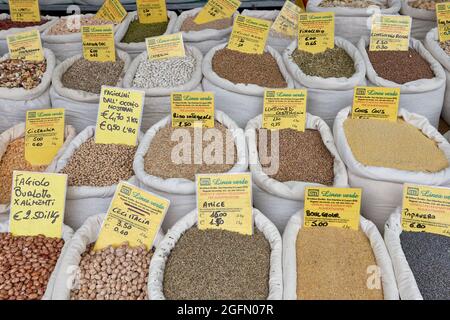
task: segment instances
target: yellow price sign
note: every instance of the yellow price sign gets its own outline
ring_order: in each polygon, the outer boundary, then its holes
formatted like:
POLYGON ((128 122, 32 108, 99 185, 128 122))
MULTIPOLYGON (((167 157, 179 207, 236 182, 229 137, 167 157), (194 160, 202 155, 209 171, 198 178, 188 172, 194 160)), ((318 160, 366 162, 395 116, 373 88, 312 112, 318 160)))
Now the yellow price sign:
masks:
POLYGON ((354 97, 352 111, 352 119, 374 119, 385 120, 395 122, 397 121, 399 105, 400 92, 400 88, 369 87, 355 87, 354 92, 354 97))
POLYGON ((209 0, 206 4, 198 14, 194 20, 195 24, 204 24, 216 20, 230 18, 236 11, 240 7, 241 3, 239 0, 209 0))
POLYGON ((33 30, 17 33, 7 36, 7 41, 9 53, 11 59, 20 59, 30 61, 40 61, 44 60, 44 54, 43 50, 39 31, 37 29, 33 29, 33 30))
POLYGON ((139 134, 145 96, 145 92, 138 90, 132 90, 106 86, 102 86, 96 126, 95 139, 95 143, 114 144, 122 144, 136 146, 139 134))
MULTIPOLYGON (((304 11, 306 11, 305 6, 303 0, 295 0, 295 3, 304 11)), ((290 0, 286 0, 288 1, 290 0)))
POLYGON ((138 18, 140 23, 146 24, 166 22, 168 20, 167 13, 166 4, 165 0, 136 0, 138 18))
POLYGON ((357 230, 359 229, 361 201, 362 189, 354 188, 315 187, 305 187, 304 221, 304 227, 336 227, 357 230))
POLYGON ((183 57, 186 55, 182 35, 181 33, 177 33, 173 34, 146 38, 146 45, 148 57, 149 60, 162 60, 177 57, 183 57))
POLYGON ((125 182, 120 182, 117 187, 114 196, 104 220, 103 224, 96 242, 94 246, 94 250, 100 250, 110 246, 117 247, 126 242, 131 247, 135 247, 143 245, 149 250, 152 248, 153 244, 171 201, 143 190, 125 182))
POLYGON ((211 92, 175 92, 171 94, 172 127, 195 127, 198 123, 207 128, 214 128, 214 94, 211 92))
POLYGON ((291 89, 282 89, 278 90, 265 90, 264 95, 263 124, 263 128, 274 130, 289 128, 300 131, 305 131, 306 115, 307 90, 291 89))
POLYGON ((371 30, 369 51, 408 51, 409 47, 409 40, 411 29, 411 24, 412 20, 410 16, 390 15, 383 15, 377 14, 372 17, 372 25, 371 30))
POLYGON ((436 8, 437 20, 439 37, 439 41, 441 42, 445 42, 450 40, 450 2, 445 2, 447 3, 436 3, 436 8))
POLYGON ((316 13, 299 13, 298 30, 298 48, 299 50, 315 54, 334 48, 335 26, 335 16, 333 12, 320 12, 316 13))
POLYGON ((67 184, 67 175, 63 174, 29 172, 19 171, 14 171, 9 222, 10 226, 10 232, 16 236, 30 236, 43 235, 47 237, 61 238, 62 232, 65 204, 67 184))
POLYGON ((287 0, 283 6, 279 14, 275 20, 271 28, 275 31, 282 34, 292 37, 296 36, 297 31, 298 27, 299 14, 303 11, 300 7, 291 2, 292 1, 287 0))
POLYGON ((25 145, 25 159, 34 166, 47 165, 51 163, 63 144, 64 143, 65 109, 62 108, 58 109, 48 109, 27 111, 26 116, 25 145))
POLYGON ((116 23, 121 23, 126 16, 127 12, 120 2, 119 0, 105 0, 102 6, 99 10, 95 16, 97 18, 102 20, 109 21, 116 23))
POLYGON ((198 227, 200 230, 211 229, 218 229, 236 232, 246 235, 253 235, 252 190, 251 173, 238 173, 236 174, 200 174, 196 175, 197 194, 198 222, 198 227))
POLYGON ((232 50, 253 54, 263 54, 269 32, 271 21, 238 15, 235 19, 231 35, 227 47, 232 50))
POLYGON ((100 62, 115 62, 116 60, 114 37, 113 24, 109 25, 87 26, 81 26, 82 34, 83 56, 86 60, 100 62))
POLYGON ((39 0, 9 0, 10 17, 12 21, 23 22, 40 22, 41 20, 39 4, 39 0))
POLYGON ((450 188, 437 187, 409 184, 405 184, 403 190, 402 226, 403 231, 418 232, 426 232, 450 237, 450 188))

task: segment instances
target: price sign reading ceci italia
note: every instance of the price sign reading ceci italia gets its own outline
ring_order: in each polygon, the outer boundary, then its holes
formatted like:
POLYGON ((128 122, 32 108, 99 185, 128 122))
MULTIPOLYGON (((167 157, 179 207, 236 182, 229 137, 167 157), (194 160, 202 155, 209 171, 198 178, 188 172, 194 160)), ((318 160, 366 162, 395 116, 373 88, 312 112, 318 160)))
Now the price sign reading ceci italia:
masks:
POLYGON ((367 87, 355 87, 352 114, 352 119, 374 119, 385 120, 395 122, 397 121, 400 95, 400 88, 367 87))
POLYGON ((144 102, 145 94, 143 91, 118 88, 114 87, 102 86, 96 126, 95 139, 95 143, 114 144, 122 144, 136 146, 139 133, 144 102))
POLYGON ((168 20, 167 13, 166 4, 165 0, 136 0, 138 18, 140 23, 144 24, 148 24, 165 22, 168 20))
POLYGON ((193 127, 199 124, 207 128, 214 128, 214 94, 211 92, 173 92, 171 96, 172 127, 193 127))
POLYGON ((182 35, 181 33, 176 33, 174 34, 166 35, 154 37, 146 38, 146 45, 148 57, 149 60, 162 60, 177 57, 183 57, 186 55, 182 35))
POLYGON ((246 16, 238 15, 234 21, 232 32, 227 46, 229 49, 245 53, 256 54, 263 54, 270 28, 271 22, 266 20, 249 17, 246 16))
POLYGON ((86 26, 81 26, 82 34, 83 56, 86 60, 100 62, 115 62, 116 60, 114 39, 113 26, 112 24, 108 25, 86 26))
POLYGON ((275 20, 271 28, 275 31, 282 34, 292 37, 296 36, 298 28, 299 13, 303 12, 301 8, 290 1, 286 1, 281 10, 279 14, 275 20))
POLYGON ((43 50, 39 31, 37 29, 33 29, 33 30, 17 33, 7 36, 7 41, 9 53, 11 59, 20 59, 28 61, 40 61, 44 60, 44 54, 43 50))
POLYGON ((305 187, 305 194, 304 217, 304 227, 336 227, 357 230, 359 229, 361 201, 361 189, 353 188, 314 187, 305 187))
POLYGON ((240 173, 238 174, 200 174, 196 175, 197 194, 198 222, 198 227, 200 230, 211 229, 218 229, 236 232, 246 235, 253 235, 253 229, 252 190, 251 173, 240 173))
POLYGON ((241 4, 240 0, 209 0, 206 4, 202 9, 197 15, 193 21, 197 24, 203 24, 217 20, 221 19, 230 18, 234 14, 241 4))
POLYGON ((151 249, 157 234, 170 204, 170 201, 166 199, 145 191, 125 182, 120 182, 117 187, 113 198, 93 250, 100 250, 110 246, 116 247, 126 242, 130 247, 134 247, 144 245, 149 250, 151 249))
POLYGON ((436 3, 436 7, 437 21, 438 27, 439 41, 441 42, 445 42, 450 40, 450 2, 445 2, 447 3, 436 3))
POLYGON ((305 131, 306 117, 306 111, 307 91, 305 90, 291 89, 282 89, 278 90, 265 90, 264 95, 263 124, 263 128, 274 130, 289 128, 300 131, 305 131))
POLYGON ((49 165, 57 154, 64 142, 64 135, 65 123, 64 108, 58 109, 48 109, 27 111, 26 116, 25 145, 25 159, 34 166, 45 165, 49 165))
POLYGON ((67 175, 63 174, 13 171, 13 180, 9 223, 11 233, 16 236, 30 236, 43 235, 47 237, 61 238, 62 232, 65 205, 67 182, 67 175))
POLYGON ((39 4, 38 0, 9 0, 10 17, 12 21, 21 22, 40 22, 41 20, 39 4))
POLYGON ((426 232, 450 237, 450 188, 434 187, 409 184, 404 184, 403 195, 402 228, 404 231, 417 232, 426 232))
POLYGON ((121 23, 126 16, 127 12, 120 2, 119 0, 105 0, 102 6, 99 10, 96 15, 96 18, 98 18, 102 20, 110 21, 116 23, 121 23))
POLYGON ((383 15, 377 14, 372 16, 372 25, 371 30, 369 51, 408 51, 409 47, 409 40, 411 29, 411 17, 407 16, 393 15, 383 15))
POLYGON ((316 13, 299 13, 298 32, 298 50, 305 51, 313 54, 326 51, 328 49, 334 49, 335 25, 335 16, 333 12, 320 12, 316 13))

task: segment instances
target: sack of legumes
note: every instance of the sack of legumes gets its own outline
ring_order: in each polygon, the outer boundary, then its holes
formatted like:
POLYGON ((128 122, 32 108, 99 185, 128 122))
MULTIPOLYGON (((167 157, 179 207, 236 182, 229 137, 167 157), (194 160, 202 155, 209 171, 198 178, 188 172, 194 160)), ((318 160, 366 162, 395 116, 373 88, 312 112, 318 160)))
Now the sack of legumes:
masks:
POLYGON ((50 90, 50 96, 53 108, 64 108, 67 122, 75 127, 78 132, 84 130, 87 126, 91 126, 96 124, 99 103, 101 90, 102 85, 121 87, 124 75, 130 64, 131 60, 128 54, 120 50, 116 50, 116 60, 113 62, 104 62, 90 61, 85 59, 81 53, 65 60, 56 67, 52 79, 52 86, 50 90))
POLYGON ((298 40, 293 41, 283 53, 283 59, 287 69, 294 80, 296 88, 306 88, 308 91, 308 112, 321 118, 331 127, 335 118, 337 113, 343 108, 352 104, 355 86, 366 85, 366 68, 363 58, 356 47, 348 41, 339 37, 335 37, 335 47, 327 50, 321 53, 312 54, 298 49, 298 40))
POLYGON ((446 79, 446 88, 444 101, 444 105, 442 111, 442 118, 448 123, 450 123, 450 57, 450 41, 442 42, 439 41, 438 32, 437 28, 433 28, 426 36, 424 42, 425 46, 432 55, 443 67, 445 71, 446 79))
POLYGON ((32 29, 37 29, 41 33, 55 23, 58 18, 51 16, 41 16, 41 20, 37 22, 24 22, 12 21, 10 15, 5 13, 0 13, 0 54, 4 54, 8 52, 7 37, 12 34, 22 32, 29 31, 32 29))
POLYGON ((383 232, 385 223, 391 213, 401 204, 403 183, 424 184, 438 186, 450 186, 450 144, 429 122, 425 117, 400 109, 397 121, 393 122, 373 119, 354 119, 350 118, 351 108, 349 107, 342 110, 337 116, 333 130, 336 147, 347 168, 350 187, 363 188, 362 199, 362 214, 377 225, 378 229, 383 232))
POLYGON ((392 15, 398 15, 401 8, 401 0, 348 0, 344 1, 340 0, 309 0, 307 6, 307 11, 312 12, 335 12, 335 35, 343 38, 355 44, 363 37, 370 36, 371 16, 375 14, 392 15))
POLYGON ((402 0, 400 13, 403 15, 410 16, 412 17, 412 23, 411 36, 419 40, 423 40, 428 32, 432 29, 436 27, 436 14, 435 7, 436 3, 447 2, 447 0, 402 0))
POLYGON ((172 92, 203 91, 201 86, 202 74, 201 68, 202 64, 202 54, 196 47, 185 46, 186 57, 175 57, 167 59, 149 61, 147 51, 143 52, 133 60, 124 77, 123 84, 123 88, 131 88, 141 90, 145 92, 145 101, 141 121, 141 130, 145 131, 170 114, 171 106, 170 98, 172 92))
POLYGON ((141 53, 146 51, 145 39, 151 37, 172 34, 177 18, 177 14, 172 11, 167 11, 168 20, 164 22, 150 23, 141 23, 138 18, 137 11, 133 12, 129 12, 126 18, 124 19, 123 24, 117 31, 115 36, 117 48, 128 53, 132 59, 133 59, 141 53))
POLYGON ((49 49, 44 49, 44 61, 27 61, 19 59, 9 59, 9 53, 0 58, 0 132, 4 131, 16 124, 25 121, 26 111, 51 106, 49 92, 52 74, 55 66, 55 58, 53 53, 49 49))
POLYGON ((445 92, 446 78, 445 72, 441 65, 422 44, 419 40, 410 38, 410 46, 408 51, 369 51, 369 38, 362 38, 358 44, 358 48, 364 59, 366 66, 369 85, 383 87, 399 87, 401 91, 400 103, 400 107, 414 113, 422 115, 428 119, 433 126, 438 127, 439 120, 443 105, 445 92))
POLYGON ((56 162, 76 135, 75 129, 71 125, 66 125, 64 135, 64 142, 63 144, 51 163, 47 166, 34 166, 25 159, 25 123, 19 123, 0 134, 0 217, 7 216, 11 197, 12 187, 12 178, 14 170, 23 171, 48 172, 55 172, 56 162))
POLYGON ((253 183, 253 205, 269 218, 282 233, 291 216, 303 207, 305 186, 317 185, 348 187, 348 179, 346 169, 336 149, 331 130, 323 120, 307 113, 306 122, 306 130, 303 132, 292 129, 270 130, 262 128, 262 114, 248 122, 245 130, 249 152, 249 160, 253 183))
POLYGON ((237 123, 239 127, 244 128, 248 121, 260 114, 263 103, 263 96, 266 88, 294 88, 294 83, 286 68, 278 51, 267 45, 263 54, 250 54, 228 49, 226 44, 222 44, 215 47, 208 52, 204 58, 202 68, 204 77, 202 83, 204 91, 212 91, 215 95, 215 107, 220 110, 226 113, 237 123))
POLYGON ((123 27, 123 22, 119 24, 109 21, 97 18, 94 14, 77 14, 73 15, 61 17, 50 27, 45 30, 41 35, 43 46, 52 50, 55 54, 57 61, 61 62, 69 58, 82 53, 82 42, 81 27, 89 25, 97 25, 114 24, 114 32, 116 33, 118 29, 123 27))
POLYGON ((275 300, 281 300, 283 291, 282 278, 282 246, 281 237, 275 226, 261 213, 257 209, 253 209, 254 226, 252 235, 246 235, 225 230, 198 230, 197 225, 197 208, 179 220, 168 232, 157 248, 151 262, 148 282, 149 296, 151 300, 275 300), (204 272, 205 268, 214 272, 204 272))
POLYGON ((64 224, 62 227, 62 234, 61 238, 53 238, 42 235, 34 236, 14 236, 9 231, 9 221, 0 222, 0 300, 47 300, 51 299, 57 274, 66 251, 73 235, 73 230, 64 224))
POLYGON ((246 144, 243 130, 238 128, 235 122, 221 111, 216 110, 214 128, 197 129, 191 128, 177 128, 172 127, 170 115, 161 120, 146 132, 137 150, 133 166, 140 187, 170 200, 170 205, 162 225, 163 230, 169 230, 178 220, 196 207, 196 192, 195 175, 203 173, 231 173, 247 171, 248 165, 246 144))
POLYGON ((104 221, 104 214, 97 214, 88 218, 82 226, 76 231, 62 260, 56 276, 52 300, 144 300, 148 299, 147 285, 150 261, 154 253, 155 248, 162 239, 164 235, 160 229, 157 234, 152 251, 143 246, 131 247, 125 243, 117 247, 108 247, 104 249, 94 251, 94 245, 98 237, 104 221))
POLYGON ((203 8, 195 8, 187 11, 183 11, 178 18, 173 29, 173 33, 181 32, 185 44, 198 48, 204 56, 211 48, 212 48, 220 44, 227 42, 229 35, 231 34, 234 18, 236 14, 229 18, 221 19, 202 24, 198 24, 194 21, 197 15, 203 8))
POLYGON ((386 223, 384 237, 386 245, 391 257, 401 299, 404 300, 450 300, 450 256, 448 251, 450 247, 450 237, 448 236, 424 232, 413 232, 403 230, 402 223, 401 208, 397 208, 391 215, 386 223))
POLYGON ((284 300, 398 300, 399 296, 391 261, 382 237, 374 224, 361 216, 358 230, 330 227, 304 227, 303 208, 290 219, 283 234, 283 272, 284 300))
MULTIPOLYGON (((133 168, 133 160, 138 146, 132 146, 120 144, 99 144, 95 143, 95 126, 89 126, 75 137, 66 149, 57 162, 55 172, 60 173, 68 174, 68 185, 66 199, 66 207, 64 219, 65 223, 70 226, 75 230, 79 228, 89 216, 107 211, 114 194, 117 184, 122 180, 130 183, 135 184, 135 178, 133 168)), ((138 138, 138 142, 142 139, 142 133, 138 138)))

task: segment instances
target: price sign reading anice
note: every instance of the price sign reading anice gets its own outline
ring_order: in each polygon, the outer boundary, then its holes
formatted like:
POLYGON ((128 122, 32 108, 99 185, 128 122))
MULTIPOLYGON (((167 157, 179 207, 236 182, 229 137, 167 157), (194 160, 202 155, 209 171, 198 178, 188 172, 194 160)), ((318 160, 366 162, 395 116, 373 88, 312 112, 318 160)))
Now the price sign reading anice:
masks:
POLYGON ((33 30, 17 33, 7 36, 7 41, 9 53, 11 59, 20 59, 30 61, 40 61, 44 60, 44 52, 42 46, 39 30, 33 28, 33 30))
POLYGON ((46 165, 50 164, 60 149, 64 142, 64 128, 65 120, 64 113, 65 109, 61 108, 59 109, 55 109, 35 110, 27 111, 26 116, 25 147, 25 157, 28 162, 35 166, 46 165))
POLYGON ((102 6, 99 10, 96 15, 96 17, 102 20, 110 21, 116 23, 121 23, 126 16, 127 12, 120 2, 119 0, 105 0, 104 4, 102 6))
POLYGON ((305 187, 305 194, 304 217, 304 227, 336 227, 348 229, 358 230, 359 228, 361 201, 361 189, 353 188, 316 187, 305 187))
POLYGON ((67 182, 67 175, 63 174, 29 172, 19 171, 13 171, 13 178, 10 215, 10 232, 16 236, 31 236, 42 235, 55 238, 61 238, 62 232, 65 205, 67 182))
POLYGON ((385 120, 395 122, 397 121, 400 93, 400 88, 367 87, 355 87, 354 94, 354 98, 352 112, 352 119, 372 119, 385 120))
POLYGON ((447 3, 436 3, 436 7, 437 21, 438 27, 439 41, 441 42, 445 42, 450 40, 450 2, 445 2, 447 3))
POLYGON ((109 25, 87 26, 81 26, 82 34, 83 56, 86 60, 100 62, 112 62, 116 61, 113 25, 109 25))
POLYGON ((122 144, 136 146, 139 133, 144 102, 145 92, 138 90, 132 90, 106 86, 102 86, 96 126, 95 143, 116 144, 122 144))
POLYGON ((317 13, 299 13, 298 32, 298 50, 305 51, 313 54, 326 51, 328 49, 334 49, 335 19, 334 12, 319 12, 317 13))
POLYGON ((37 22, 41 21, 40 11, 39 4, 38 0, 9 0, 10 17, 12 21, 23 22, 37 22))
POLYGON ((171 96, 172 127, 193 127, 200 123, 202 127, 209 128, 214 128, 214 94, 211 92, 173 92, 171 96))
POLYGON ((130 247, 134 247, 144 245, 149 250, 151 249, 157 234, 170 204, 170 201, 166 199, 145 191, 125 182, 120 182, 117 187, 113 198, 93 250, 100 250, 110 246, 116 247, 126 242, 130 247))
POLYGON ((209 0, 206 4, 202 9, 197 15, 193 21, 197 24, 203 24, 217 20, 222 19, 230 18, 234 14, 241 4, 240 0, 209 0))
POLYGON ((218 229, 236 232, 246 235, 253 235, 252 190, 251 173, 239 173, 237 174, 200 174, 196 175, 197 195, 198 221, 198 227, 200 230, 211 229, 218 229))
POLYGON ((426 232, 450 237, 450 188, 434 187, 409 184, 405 184, 403 191, 402 227, 403 231, 418 232, 426 232))
POLYGON ((411 24, 412 20, 410 16, 390 15, 381 15, 377 14, 372 17, 372 25, 371 30, 369 51, 408 51, 409 47, 409 40, 411 29, 411 24))
POLYGON ((283 6, 279 14, 275 20, 271 28, 277 32, 283 34, 287 36, 292 37, 296 36, 298 26, 299 14, 303 11, 300 7, 291 2, 292 1, 287 0, 283 6))
POLYGON ((140 23, 146 24, 166 22, 168 20, 167 13, 166 4, 165 0, 137 0, 136 2, 137 8, 137 12, 140 23))
POLYGON ((266 20, 238 15, 235 19, 231 35, 227 47, 232 50, 253 54, 263 54, 269 31, 272 22, 266 20))

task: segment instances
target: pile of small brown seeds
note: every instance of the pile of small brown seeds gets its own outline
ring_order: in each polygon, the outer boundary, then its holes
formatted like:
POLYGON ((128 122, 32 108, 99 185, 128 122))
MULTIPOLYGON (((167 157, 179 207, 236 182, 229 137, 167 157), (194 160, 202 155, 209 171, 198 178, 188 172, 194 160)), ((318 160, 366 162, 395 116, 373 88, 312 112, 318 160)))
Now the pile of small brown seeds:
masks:
POLYGON ((93 251, 93 245, 89 246, 86 251, 82 254, 79 269, 80 267, 79 282, 71 293, 71 300, 148 300, 148 293, 147 282, 150 262, 153 252, 147 251, 145 246, 133 247, 124 244, 116 248, 110 247, 97 251, 93 251))
POLYGON ((386 8, 386 5, 380 1, 360 0, 324 0, 320 2, 319 7, 339 7, 360 8, 367 8, 370 6, 376 6, 380 8, 386 8))
POLYGON ((12 179, 14 170, 23 171, 29 171, 40 172, 45 170, 47 168, 44 166, 32 166, 25 158, 25 138, 18 138, 8 144, 7 148, 0 160, 0 204, 6 204, 10 202, 12 186, 12 179))
POLYGON ((409 2, 409 4, 410 6, 417 9, 423 9, 432 11, 436 11, 435 10, 436 3, 438 3, 448 2, 448 0, 413 0, 409 2))
POLYGON ((392 168, 402 170, 425 172, 437 172, 449 167, 449 163, 443 151, 437 146, 436 142, 426 136, 417 128, 401 119, 396 122, 384 121, 373 119, 352 119, 350 118, 345 120, 343 126, 347 141, 355 159, 364 165, 371 166, 392 168))
POLYGON ((84 91, 96 94, 100 94, 102 85, 111 86, 116 86, 123 72, 125 62, 117 58, 115 62, 103 62, 89 61, 83 58, 81 58, 73 63, 62 76, 61 81, 64 87, 72 89, 84 91))
POLYGON ((194 16, 190 16, 185 19, 181 27, 180 31, 188 32, 189 31, 199 31, 207 29, 213 29, 217 30, 224 29, 231 27, 233 23, 233 19, 231 18, 221 19, 202 24, 198 24, 194 22, 196 15, 194 16))
POLYGON ((368 288, 368 278, 373 275, 369 268, 376 266, 376 262, 371 245, 366 235, 360 231, 329 227, 323 228, 317 227, 315 228, 303 228, 299 231, 296 242, 297 272, 297 299, 306 300, 316 300, 320 299, 327 300, 380 300, 384 298, 381 286, 381 279, 379 279, 380 287, 368 288))
MULTIPOLYGON (((291 129, 284 129, 276 131, 279 135, 279 150, 273 150, 275 158, 277 158, 276 153, 278 151, 279 170, 274 174, 268 175, 279 182, 296 181, 315 183, 331 186, 334 182, 334 158, 323 142, 320 132, 316 130, 307 129, 303 132, 291 129)), ((270 159, 272 150, 271 145, 271 140, 272 134, 270 130, 260 129, 258 132, 258 150, 261 164, 265 172, 272 164, 270 159)))
POLYGON ((60 172, 68 175, 68 186, 96 186, 94 187, 110 186, 116 184, 120 181, 130 179, 133 175, 133 160, 137 147, 119 144, 95 144, 95 138, 90 138, 79 147, 74 153, 66 165, 60 172))
MULTIPOLYGON (((154 137, 144 158, 144 167, 146 172, 151 175, 165 179, 174 178, 183 178, 191 180, 195 180, 195 174, 204 173, 220 173, 227 172, 232 169, 236 161, 236 149, 231 131, 215 120, 215 128, 202 129, 202 138, 210 134, 222 137, 224 149, 220 150, 213 150, 212 154, 209 159, 204 157, 211 155, 205 151, 208 146, 215 143, 202 141, 202 148, 194 145, 194 128, 173 128, 170 124, 158 131, 154 137), (179 148, 181 143, 187 143, 185 148, 181 151, 186 150, 190 150, 190 155, 186 159, 188 163, 176 163, 172 157, 172 152, 177 148, 179 148), (184 141, 180 142, 177 138, 174 142, 173 137, 179 133, 187 133, 190 137, 190 141, 184 141), (195 150, 198 148, 202 156, 202 162, 198 164, 195 163, 195 150), (222 156, 217 163, 213 163, 215 152, 222 151, 222 156)), ((176 153, 180 158, 184 158, 182 154, 176 153)))
POLYGON ((34 300, 42 298, 46 290, 49 279, 54 269, 64 244, 64 240, 57 238, 50 238, 43 236, 14 236, 9 233, 0 233, 0 300, 34 300))
POLYGON ((219 77, 226 79, 236 84, 240 83, 245 84, 255 84, 263 87, 272 88, 284 88, 288 86, 283 76, 275 59, 270 53, 266 52, 262 54, 253 54, 243 53, 225 48, 217 51, 212 59, 212 70, 217 73, 219 77))
POLYGON ((369 60, 378 76, 382 78, 399 84, 403 84, 422 79, 431 79, 435 77, 434 73, 429 63, 414 49, 410 48, 409 51, 368 51, 369 60))
POLYGON ((269 243, 261 232, 256 229, 252 237, 233 232, 220 230, 200 230, 196 227, 192 227, 183 234, 176 244, 167 260, 164 274, 163 289, 165 298, 173 300, 260 300, 267 299, 269 292, 269 279, 271 247, 269 243))
POLYGON ((27 90, 30 90, 36 87, 40 84, 45 72, 46 72, 47 64, 45 58, 43 61, 37 62, 27 61, 19 59, 7 59, 0 62, 0 87, 13 88, 23 88, 27 90))
POLYGON ((10 18, 6 19, 0 20, 0 30, 8 30, 12 28, 23 28, 33 26, 37 26, 42 25, 48 22, 49 20, 43 18, 38 22, 30 22, 12 21, 10 18))

